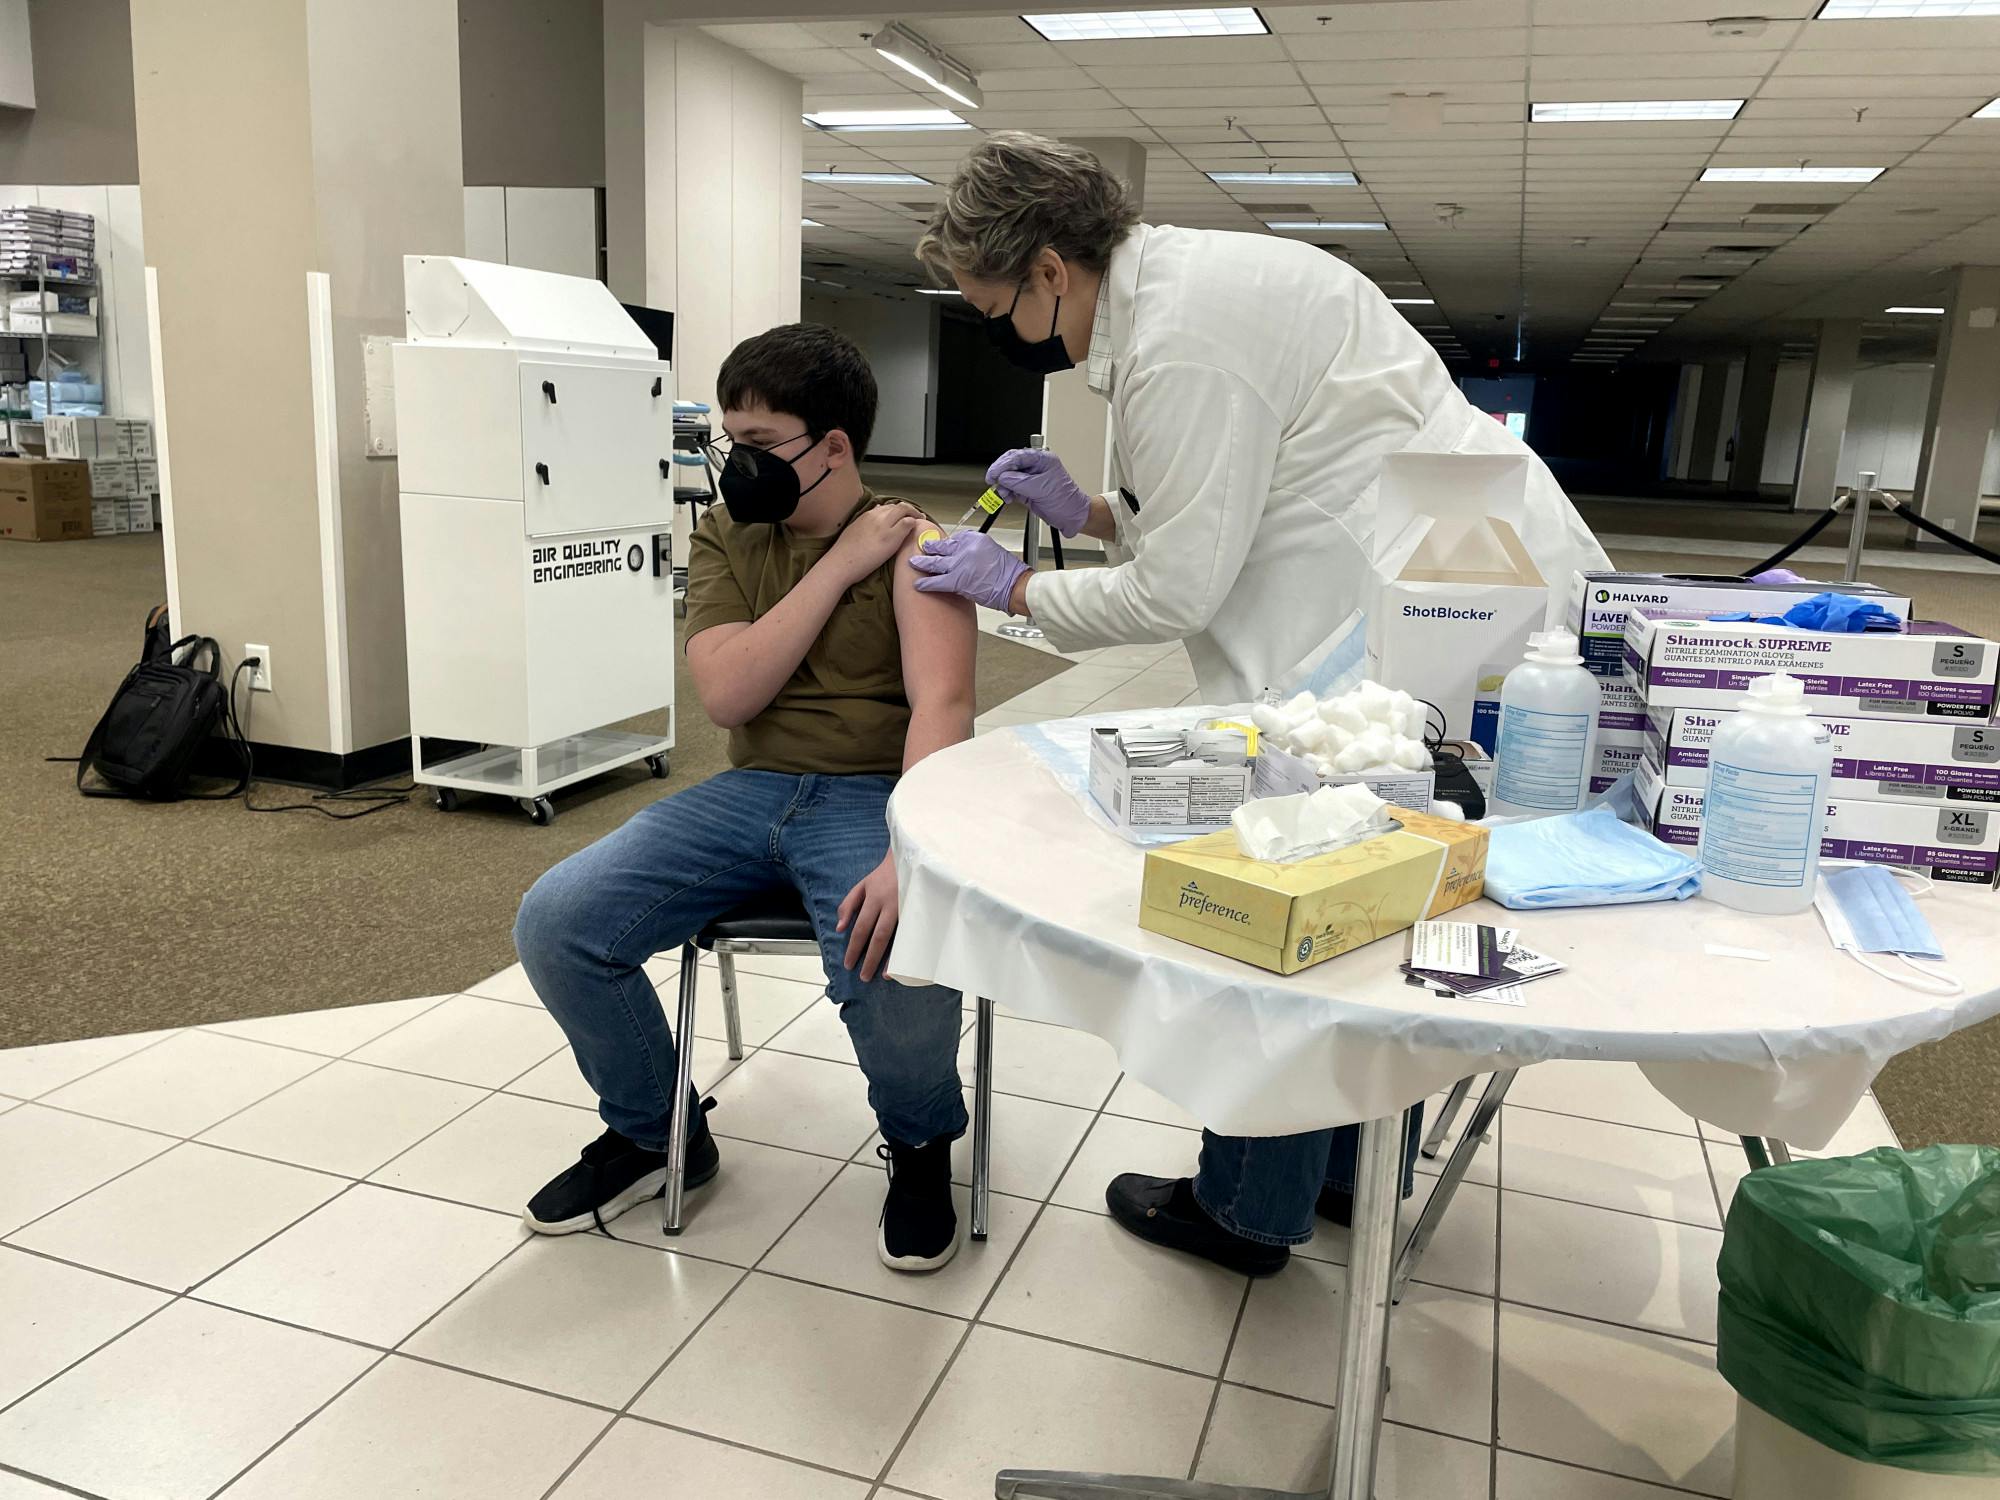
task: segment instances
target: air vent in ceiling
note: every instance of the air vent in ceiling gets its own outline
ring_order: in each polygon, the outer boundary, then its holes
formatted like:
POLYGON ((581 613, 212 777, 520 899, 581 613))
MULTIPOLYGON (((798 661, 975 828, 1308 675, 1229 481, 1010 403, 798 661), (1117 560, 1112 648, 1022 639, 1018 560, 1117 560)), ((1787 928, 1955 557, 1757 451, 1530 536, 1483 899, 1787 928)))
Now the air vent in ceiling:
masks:
POLYGON ((1676 280, 1688 289, 1714 289, 1725 285, 1734 278, 1728 276, 1700 274, 1679 275, 1676 280))
POLYGON ((1260 219, 1269 219, 1292 215, 1318 217, 1318 212, 1312 205, 1303 203, 1268 203, 1260 201, 1254 205, 1254 211, 1260 219))
POLYGON ((1821 217, 1833 211, 1839 205, 1828 203, 1765 202, 1752 205, 1746 212, 1745 217, 1755 218, 1760 217, 1786 219, 1801 219, 1821 217))
POLYGON ((1705 253, 1711 256, 1738 257, 1760 257, 1768 253, 1772 247, 1768 244, 1726 244, 1724 245, 1711 245, 1705 253))
POLYGON ((1736 220, 1715 221, 1673 221, 1663 225, 1663 231, 1669 233, 1729 234, 1746 232, 1761 233, 1772 233, 1772 244, 1780 241, 1785 234, 1776 232, 1751 228, 1736 220))

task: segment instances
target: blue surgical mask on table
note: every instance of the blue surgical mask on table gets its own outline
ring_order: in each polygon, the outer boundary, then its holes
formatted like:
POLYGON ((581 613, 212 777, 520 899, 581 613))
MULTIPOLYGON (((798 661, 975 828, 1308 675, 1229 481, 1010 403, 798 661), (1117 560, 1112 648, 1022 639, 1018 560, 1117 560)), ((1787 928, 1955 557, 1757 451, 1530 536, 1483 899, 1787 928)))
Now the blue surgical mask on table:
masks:
POLYGON ((1938 994, 1956 994, 1964 988, 1959 979, 1918 965, 1917 959, 1942 960, 1944 954, 1926 918, 1918 911, 1908 889, 1890 868, 1879 865, 1863 865, 1824 871, 1813 901, 1834 945, 1883 978, 1938 994), (1897 973, 1867 958, 1870 953, 1899 957, 1912 973, 1897 973))
POLYGON ((1600 806, 1589 811, 1502 824, 1491 828, 1485 883, 1485 895, 1505 906, 1516 909, 1623 904, 1688 899, 1700 887, 1696 861, 1620 820, 1609 807, 1600 806))

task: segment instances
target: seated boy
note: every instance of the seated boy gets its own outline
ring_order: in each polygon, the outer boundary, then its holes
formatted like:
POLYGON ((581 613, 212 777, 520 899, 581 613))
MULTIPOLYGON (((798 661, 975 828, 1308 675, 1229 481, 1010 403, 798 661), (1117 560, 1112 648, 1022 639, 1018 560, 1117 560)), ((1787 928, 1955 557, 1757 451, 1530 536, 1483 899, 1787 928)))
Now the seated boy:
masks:
MULTIPOLYGON (((918 592, 915 571, 901 565, 924 518, 913 506, 872 496, 857 472, 876 415, 876 385, 862 354, 839 332, 793 323, 740 343, 720 368, 716 396, 732 446, 720 483, 727 514, 712 510, 694 531, 689 557, 684 650, 703 708, 728 735, 732 769, 652 804, 618 830, 545 873, 523 900, 514 936, 527 976, 566 1034, 608 1129, 528 1202, 527 1227, 551 1235, 591 1228, 663 1192, 672 1109, 706 1107, 672 1097, 677 1045, 642 963, 677 948, 708 922, 762 892, 796 890, 813 920, 827 975, 881 1127, 889 1173, 877 1253, 893 1270, 934 1270, 957 1250, 948 1151, 968 1123, 955 1060, 963 1022, 957 991, 895 984, 883 971, 899 905, 884 811, 900 771, 971 734, 974 628, 971 606, 953 596, 918 592)), ((718 1144, 700 1115, 690 1123, 685 1186, 705 1184, 718 1171, 718 1144)))

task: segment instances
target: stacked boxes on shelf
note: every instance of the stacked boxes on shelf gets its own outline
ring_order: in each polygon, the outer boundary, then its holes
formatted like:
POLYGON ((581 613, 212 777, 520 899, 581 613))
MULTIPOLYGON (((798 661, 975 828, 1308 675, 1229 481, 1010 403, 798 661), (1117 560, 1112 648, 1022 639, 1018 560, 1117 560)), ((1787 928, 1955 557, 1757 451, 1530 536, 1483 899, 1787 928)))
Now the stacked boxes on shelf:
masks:
POLYGON ((1833 735, 1837 748, 1821 856, 1913 867, 1940 880, 1991 886, 2000 882, 2000 731, 1991 723, 2000 694, 2000 646, 1943 623, 1908 621, 1902 631, 1841 634, 1691 618, 1635 607, 1626 622, 1622 648, 1626 680, 1647 704, 1648 747, 1636 784, 1653 831, 1662 841, 1689 846, 1698 843, 1708 770, 1708 747, 1718 723, 1737 708, 1753 678, 1782 671, 1802 680, 1810 710, 1833 735))
MULTIPOLYGON (((1774 615, 1837 585, 1819 584, 1759 584, 1741 578, 1628 572, 1594 572, 1574 574, 1568 605, 1561 624, 1577 635, 1586 666, 1599 680, 1602 695, 1598 723, 1598 763, 1592 774, 1591 791, 1602 792, 1620 775, 1637 772, 1647 744, 1647 706, 1624 675, 1622 663, 1625 625, 1630 609, 1664 610, 1700 616, 1738 611, 1774 615)), ((1907 619, 1912 602, 1906 597, 1864 585, 1841 585, 1844 591, 1861 593, 1900 619, 1907 619)))
POLYGON ((95 276, 93 215, 32 205, 15 205, 0 209, 0 274, 32 277, 46 268, 50 278, 89 279, 95 276))
POLYGON ((99 535, 155 530, 155 496, 158 490, 158 469, 149 422, 107 418, 52 416, 44 425, 48 456, 83 460, 89 467, 94 532, 99 535))

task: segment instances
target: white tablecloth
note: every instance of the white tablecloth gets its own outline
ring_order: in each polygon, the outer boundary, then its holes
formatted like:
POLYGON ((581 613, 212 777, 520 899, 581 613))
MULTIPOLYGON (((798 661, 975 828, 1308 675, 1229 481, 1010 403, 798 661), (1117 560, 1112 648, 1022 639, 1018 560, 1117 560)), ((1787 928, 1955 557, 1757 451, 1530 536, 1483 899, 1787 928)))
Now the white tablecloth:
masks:
POLYGON ((1568 972, 1530 984, 1524 1008, 1434 997, 1403 982, 1404 943, 1387 939, 1287 978, 1139 929, 1137 919, 1142 851, 1086 817, 1052 773, 1011 734, 1001 731, 929 757, 902 780, 888 812, 902 890, 901 922, 889 965, 894 976, 986 995, 1026 1015, 1090 1031, 1110 1040, 1126 1070, 1225 1134, 1276 1135, 1391 1115, 1468 1074, 1564 1057, 1636 1061, 1659 1091, 1686 1111, 1734 1132, 1775 1137, 1809 1150, 1825 1145, 1889 1057, 2000 1012, 2000 901, 1991 890, 1942 886, 1922 905, 1967 993, 1932 997, 1878 978, 1830 945, 1818 916, 1748 917, 1707 901, 1517 913, 1478 901, 1454 917, 1522 928, 1525 942, 1566 962, 1568 972), (1763 950, 1769 963, 1707 956, 1705 943, 1763 950))

